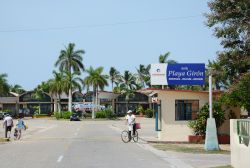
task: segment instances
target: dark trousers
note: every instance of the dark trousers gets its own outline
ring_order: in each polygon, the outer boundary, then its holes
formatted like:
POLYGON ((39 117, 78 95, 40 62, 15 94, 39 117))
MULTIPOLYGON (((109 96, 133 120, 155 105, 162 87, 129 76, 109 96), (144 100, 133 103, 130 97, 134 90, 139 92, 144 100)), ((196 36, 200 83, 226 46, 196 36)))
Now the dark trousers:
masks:
MULTIPOLYGON (((136 125, 137 124, 133 124, 133 135, 135 135, 136 125)), ((129 131, 129 140, 131 140, 131 131, 129 131)))

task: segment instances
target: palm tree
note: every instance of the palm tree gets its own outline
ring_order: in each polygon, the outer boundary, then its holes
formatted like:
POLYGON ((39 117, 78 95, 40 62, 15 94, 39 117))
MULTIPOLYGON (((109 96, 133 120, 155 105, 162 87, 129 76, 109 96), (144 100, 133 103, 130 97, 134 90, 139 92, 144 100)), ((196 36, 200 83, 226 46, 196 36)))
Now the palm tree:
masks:
MULTIPOLYGON (((178 62, 174 60, 168 60, 170 53, 171 52, 168 52, 164 54, 162 56, 162 53, 159 57, 159 63, 176 64, 178 62)), ((162 85, 162 89, 164 89, 164 85, 162 85)))
POLYGON ((59 72, 53 71, 54 78, 50 80, 49 81, 50 89, 49 87, 50 91, 50 92, 53 96, 54 94, 56 98, 55 105, 55 111, 57 111, 57 107, 58 105, 58 110, 60 114, 61 110, 61 104, 60 99, 61 101, 61 95, 63 92, 65 87, 64 82, 64 74, 61 72, 57 73, 59 72), (57 98, 58 98, 58 102, 59 101, 57 105, 57 98))
MULTIPOLYGON (((50 88, 49 83, 48 81, 44 82, 44 80, 42 83, 37 86, 34 90, 35 94, 34 93, 35 98, 39 99, 43 99, 44 95, 44 93, 48 93, 49 95, 49 86, 50 88)), ((36 108, 38 108, 39 115, 41 111, 41 106, 40 105, 36 108)))
POLYGON ((117 83, 119 78, 119 73, 120 75, 119 71, 118 71, 113 67, 111 67, 109 73, 109 77, 111 81, 112 87, 112 92, 113 90, 113 84, 114 82, 117 83))
MULTIPOLYGON (((84 50, 74 50, 75 44, 73 43, 69 43, 67 47, 65 47, 65 50, 61 50, 59 57, 55 64, 55 66, 59 66, 60 71, 68 71, 71 76, 72 72, 79 72, 79 75, 81 70, 83 71, 84 70, 84 66, 82 63, 82 55, 85 53, 84 50)), ((72 109, 72 83, 70 83, 68 89, 69 100, 68 103, 68 109, 71 113, 72 109)))
POLYGON ((140 84, 144 89, 145 87, 147 86, 145 85, 150 86, 150 65, 145 66, 145 65, 140 64, 138 69, 137 70, 138 79, 141 84, 140 84))
POLYGON ((125 95, 126 105, 127 110, 126 108, 127 112, 128 110, 128 105, 129 99, 132 95, 133 96, 135 90, 137 90, 138 86, 135 81, 136 81, 135 76, 128 71, 125 71, 124 74, 124 76, 121 76, 120 81, 120 86, 119 86, 121 89, 121 93, 125 95))
POLYGON ((25 91, 20 85, 16 84, 13 86, 11 84, 10 89, 10 91, 13 92, 20 94, 24 93, 25 91))
MULTIPOLYGON (((88 76, 84 78, 83 82, 85 87, 93 87, 93 98, 95 97, 96 99, 94 104, 98 105, 98 89, 101 88, 99 89, 103 90, 105 86, 108 86, 108 81, 107 83, 108 75, 103 75, 103 67, 99 67, 95 69, 94 69, 91 65, 89 69, 86 69, 86 71, 88 74, 88 76)), ((95 116, 95 110, 92 110, 92 117, 94 120, 95 116)), ((94 102, 94 99, 93 100, 94 102)))
POLYGON ((69 73, 68 71, 64 71, 63 73, 64 77, 63 76, 64 80, 63 79, 64 83, 64 87, 65 91, 68 91, 71 86, 72 91, 73 90, 74 92, 74 90, 78 90, 80 93, 82 90, 82 85, 81 85, 83 82, 83 80, 79 77, 80 73, 78 72, 69 73))
POLYGON ((178 63, 174 60, 168 60, 168 58, 170 54, 170 52, 168 52, 164 54, 159 56, 159 63, 164 63, 173 64, 178 63))
POLYGON ((4 96, 9 93, 10 87, 8 83, 6 77, 7 79, 7 74, 3 73, 5 74, 0 74, 0 92, 1 96, 4 96))

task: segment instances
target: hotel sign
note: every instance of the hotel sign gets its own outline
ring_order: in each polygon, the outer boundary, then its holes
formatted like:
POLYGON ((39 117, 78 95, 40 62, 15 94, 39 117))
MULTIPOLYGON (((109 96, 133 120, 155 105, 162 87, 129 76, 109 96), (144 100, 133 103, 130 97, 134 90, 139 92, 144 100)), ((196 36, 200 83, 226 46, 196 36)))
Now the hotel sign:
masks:
POLYGON ((150 71, 151 77, 151 85, 204 85, 205 81, 205 64, 195 63, 187 64, 181 63, 183 64, 151 64, 151 73, 150 71))

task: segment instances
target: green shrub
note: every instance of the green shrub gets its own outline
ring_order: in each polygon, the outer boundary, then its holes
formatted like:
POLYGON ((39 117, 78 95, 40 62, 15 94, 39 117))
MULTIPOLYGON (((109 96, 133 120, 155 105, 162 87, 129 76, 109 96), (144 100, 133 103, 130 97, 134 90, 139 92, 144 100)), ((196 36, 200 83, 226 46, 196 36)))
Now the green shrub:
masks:
POLYGON ((104 111, 97 111, 96 114, 96 118, 106 118, 106 115, 104 111))
POLYGON ((70 119, 70 117, 72 114, 72 112, 68 111, 63 111, 62 114, 62 118, 65 119, 70 119))
POLYGON ((136 110, 137 114, 141 114, 145 115, 145 112, 144 108, 140 105, 139 105, 136 110))
POLYGON ((58 112, 54 112, 54 117, 58 120, 61 118, 61 114, 58 112))
MULTIPOLYGON (((194 134, 197 135, 205 135, 206 131, 206 123, 207 119, 209 116, 209 105, 207 104, 205 104, 200 110, 198 113, 197 118, 195 120, 189 121, 188 126, 193 129, 194 134)), ((225 120, 225 112, 226 111, 222 110, 221 105, 220 103, 213 103, 213 116, 215 119, 217 129, 218 128, 222 125, 225 120)))
POLYGON ((111 109, 106 109, 104 110, 98 111, 96 114, 96 118, 100 118, 115 119, 116 117, 116 116, 111 109))
POLYGON ((145 110, 145 113, 146 117, 151 118, 153 117, 153 109, 149 109, 149 108, 145 110))

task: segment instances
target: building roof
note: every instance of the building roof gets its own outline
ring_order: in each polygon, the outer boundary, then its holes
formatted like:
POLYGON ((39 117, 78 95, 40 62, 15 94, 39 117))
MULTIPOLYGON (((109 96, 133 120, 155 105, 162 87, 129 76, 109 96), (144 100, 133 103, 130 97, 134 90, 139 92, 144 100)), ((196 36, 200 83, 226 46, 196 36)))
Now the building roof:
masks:
MULTIPOLYGON (((164 92, 186 92, 199 93, 203 93, 207 94, 210 92, 208 91, 201 91, 185 90, 181 90, 165 89, 149 88, 143 88, 145 89, 141 89, 136 92, 138 92, 151 96, 149 95, 153 95, 157 93, 164 92)), ((218 94, 222 93, 222 91, 213 91, 213 94, 218 94)))

